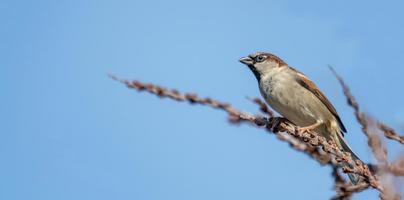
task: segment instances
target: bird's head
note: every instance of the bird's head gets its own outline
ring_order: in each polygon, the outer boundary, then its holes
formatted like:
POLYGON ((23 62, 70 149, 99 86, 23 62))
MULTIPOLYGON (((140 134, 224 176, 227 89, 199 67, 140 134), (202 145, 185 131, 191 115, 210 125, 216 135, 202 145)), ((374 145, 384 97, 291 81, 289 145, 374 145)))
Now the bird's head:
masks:
POLYGON ((257 52, 241 58, 240 59, 239 61, 249 67, 256 77, 259 80, 262 75, 268 73, 274 69, 286 66, 288 65, 282 60, 278 57, 272 54, 263 52, 257 52))

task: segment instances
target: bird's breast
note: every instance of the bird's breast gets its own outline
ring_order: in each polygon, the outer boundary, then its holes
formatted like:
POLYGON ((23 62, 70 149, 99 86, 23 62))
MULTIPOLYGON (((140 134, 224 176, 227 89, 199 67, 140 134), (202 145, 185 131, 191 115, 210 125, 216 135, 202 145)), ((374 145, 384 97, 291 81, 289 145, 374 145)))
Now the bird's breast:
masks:
POLYGON ((267 76, 262 78, 260 82, 260 90, 263 97, 270 106, 281 115, 297 125, 302 126, 307 126, 315 123, 319 117, 314 109, 318 106, 318 102, 310 92, 302 87, 290 73, 278 72, 279 73, 270 74, 267 76))

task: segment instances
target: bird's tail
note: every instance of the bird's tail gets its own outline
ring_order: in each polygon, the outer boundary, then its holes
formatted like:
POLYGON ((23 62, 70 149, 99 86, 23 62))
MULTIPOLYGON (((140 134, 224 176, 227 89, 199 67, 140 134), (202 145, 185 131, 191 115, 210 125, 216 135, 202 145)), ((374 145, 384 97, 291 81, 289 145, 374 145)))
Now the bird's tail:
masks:
MULTIPOLYGON (((338 131, 336 135, 338 140, 335 142, 339 143, 340 147, 343 151, 348 152, 350 153, 352 158, 355 160, 360 160, 359 158, 352 150, 345 140, 341 132, 338 131)), ((352 183, 355 184, 359 183, 361 180, 361 179, 360 175, 353 173, 349 173, 346 175, 348 175, 352 183)), ((345 163, 341 164, 344 166, 353 167, 349 165, 351 164, 345 162, 345 163)))

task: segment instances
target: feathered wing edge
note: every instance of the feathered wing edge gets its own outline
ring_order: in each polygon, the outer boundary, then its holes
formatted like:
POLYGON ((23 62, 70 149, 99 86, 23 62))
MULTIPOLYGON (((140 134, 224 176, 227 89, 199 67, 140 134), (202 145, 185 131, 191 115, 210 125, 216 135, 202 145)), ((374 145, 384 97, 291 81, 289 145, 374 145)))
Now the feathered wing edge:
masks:
MULTIPOLYGON (((348 152, 350 153, 352 158, 355 160, 360 160, 360 159, 353 151, 344 138, 341 132, 339 131, 335 134, 338 140, 335 142, 338 142, 343 151, 348 152)), ((361 181, 361 177, 357 174, 353 173, 349 173, 346 175, 348 175, 352 183, 355 184, 359 183, 361 181)), ((349 167, 353 167, 348 164, 349 163, 347 163, 342 164, 349 167)))
MULTIPOLYGON (((335 138, 334 139, 337 144, 343 151, 348 152, 349 152, 354 160, 360 160, 359 158, 353 151, 348 144, 344 138, 344 133, 348 132, 347 131, 340 118, 335 108, 331 103, 326 97, 313 82, 308 79, 304 74, 291 67, 291 69, 297 72, 297 80, 300 85, 312 93, 325 105, 335 118, 338 123, 338 127, 340 127, 334 129, 336 133, 332 134, 335 138)), ((358 184, 356 183, 360 182, 361 177, 359 175, 352 173, 348 173, 348 175, 350 179, 353 184, 358 184)), ((348 162, 343 164, 344 165, 349 166, 348 162)))

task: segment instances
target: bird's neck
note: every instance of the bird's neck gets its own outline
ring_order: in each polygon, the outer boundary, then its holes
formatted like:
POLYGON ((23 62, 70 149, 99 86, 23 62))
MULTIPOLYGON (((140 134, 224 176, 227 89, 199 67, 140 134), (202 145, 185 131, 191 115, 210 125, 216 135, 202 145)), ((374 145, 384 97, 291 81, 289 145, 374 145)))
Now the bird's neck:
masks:
POLYGON ((288 67, 276 67, 278 68, 273 68, 269 70, 264 72, 265 73, 261 73, 260 80, 265 80, 277 78, 288 76, 289 73, 287 73, 288 67))

